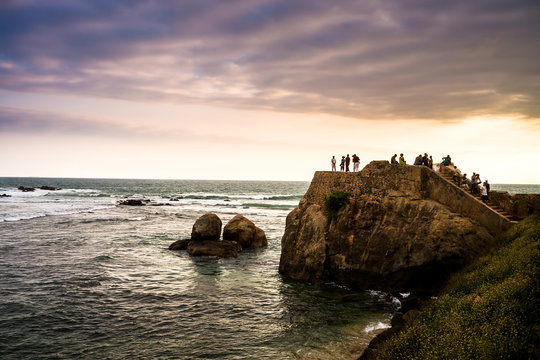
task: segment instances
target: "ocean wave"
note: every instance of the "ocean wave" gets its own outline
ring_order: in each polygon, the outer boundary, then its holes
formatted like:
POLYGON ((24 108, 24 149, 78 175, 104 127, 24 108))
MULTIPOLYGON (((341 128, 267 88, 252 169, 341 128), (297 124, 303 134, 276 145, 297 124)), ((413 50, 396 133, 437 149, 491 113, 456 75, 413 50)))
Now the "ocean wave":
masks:
POLYGON ((106 209, 114 208, 116 206, 110 205, 103 205, 97 206, 87 207, 79 209, 71 209, 67 210, 57 209, 50 209, 42 211, 0 214, 0 222, 14 222, 24 220, 28 220, 48 216, 59 216, 72 215, 82 213, 89 212, 106 209))
POLYGON ((108 195, 101 194, 99 190, 91 189, 67 189, 51 190, 41 189, 37 186, 34 191, 22 191, 17 188, 1 188, 0 193, 8 195, 11 198, 30 198, 48 196, 56 196, 60 197, 64 196, 79 197, 91 197, 106 196, 108 195))
POLYGON ((141 221, 146 220, 146 217, 144 216, 140 217, 137 217, 127 218, 126 221, 141 221))
POLYGON ((245 203, 244 202, 243 207, 254 207, 258 208, 277 209, 291 209, 295 208, 298 204, 282 204, 262 203, 245 203))

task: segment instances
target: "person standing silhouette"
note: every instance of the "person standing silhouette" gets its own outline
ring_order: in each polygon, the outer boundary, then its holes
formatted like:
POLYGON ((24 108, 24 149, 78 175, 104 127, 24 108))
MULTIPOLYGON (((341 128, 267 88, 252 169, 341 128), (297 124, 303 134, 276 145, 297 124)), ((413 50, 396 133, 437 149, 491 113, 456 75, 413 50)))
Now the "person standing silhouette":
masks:
POLYGON ((358 172, 359 170, 360 158, 355 154, 354 153, 352 157, 353 165, 353 172, 358 172))
POLYGON ((347 172, 351 171, 349 170, 350 160, 351 160, 349 156, 349 154, 347 154, 347 156, 345 160, 346 160, 345 165, 346 163, 346 172, 347 172))
POLYGON ((336 171, 336 161, 335 156, 332 156, 331 163, 331 167, 332 171, 336 171))

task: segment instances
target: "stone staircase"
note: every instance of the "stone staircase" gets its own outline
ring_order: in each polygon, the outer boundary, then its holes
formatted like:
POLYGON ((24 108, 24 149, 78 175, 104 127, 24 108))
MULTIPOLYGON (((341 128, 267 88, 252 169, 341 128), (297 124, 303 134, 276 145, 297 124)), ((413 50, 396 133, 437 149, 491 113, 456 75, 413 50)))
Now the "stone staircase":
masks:
POLYGON ((473 194, 469 191, 463 188, 458 186, 458 185, 454 180, 452 175, 448 173, 442 172, 436 172, 436 174, 450 183, 454 186, 458 188, 464 193, 465 193, 481 202, 488 208, 499 215, 502 218, 510 223, 515 224, 513 223, 518 223, 518 218, 502 209, 502 208, 492 203, 491 201, 483 202, 480 195, 473 194))

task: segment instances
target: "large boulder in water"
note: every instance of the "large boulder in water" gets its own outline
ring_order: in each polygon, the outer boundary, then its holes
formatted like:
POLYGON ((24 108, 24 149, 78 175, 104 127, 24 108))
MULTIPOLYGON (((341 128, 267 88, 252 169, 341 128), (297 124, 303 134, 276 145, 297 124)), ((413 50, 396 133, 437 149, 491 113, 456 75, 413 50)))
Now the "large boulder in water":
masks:
POLYGON ((230 241, 208 240, 203 240, 199 241, 190 241, 187 248, 187 252, 192 256, 214 256, 222 258, 226 258, 237 257, 240 252, 242 251, 242 247, 238 243, 234 241, 230 241))
POLYGON ((219 217, 215 214, 211 213, 207 213, 202 216, 197 220, 193 226, 191 236, 191 240, 197 241, 208 240, 219 240, 221 234, 222 222, 219 217))
POLYGON ((267 245, 267 239, 263 230, 254 225, 254 223, 241 215, 237 215, 228 222, 223 231, 223 239, 237 242, 244 248, 255 248, 265 246, 267 245))

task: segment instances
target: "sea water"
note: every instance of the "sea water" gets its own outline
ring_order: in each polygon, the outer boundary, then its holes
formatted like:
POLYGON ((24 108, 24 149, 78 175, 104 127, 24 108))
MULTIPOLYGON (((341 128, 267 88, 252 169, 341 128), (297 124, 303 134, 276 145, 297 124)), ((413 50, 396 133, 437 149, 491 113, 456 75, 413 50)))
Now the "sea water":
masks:
POLYGON ((352 291, 334 284, 314 285, 287 280, 278 273, 281 240, 287 215, 297 204, 309 186, 306 182, 184 181, 17 178, 0 178, 0 196, 0 359, 115 359, 138 358, 207 359, 356 359, 378 330, 389 326, 392 310, 381 293, 352 291), (175 240, 189 238, 194 221, 208 211, 217 214, 225 224, 237 214, 244 215, 266 232, 268 247, 243 251, 237 259, 195 258, 182 251, 171 251, 166 248, 175 240), (152 201, 146 206, 122 206, 117 203, 126 198, 143 198, 152 201), (19 191, 17 186, 38 187, 42 185, 59 187, 63 190, 19 191))

